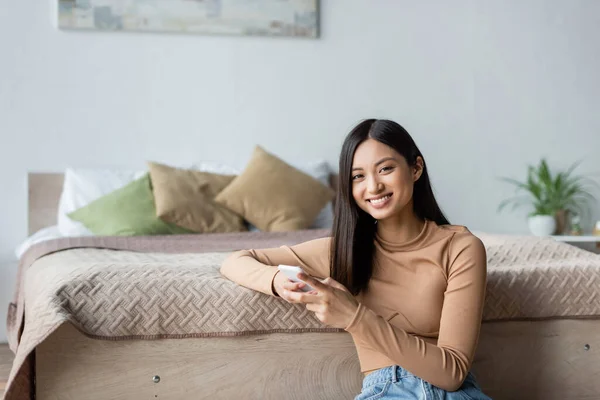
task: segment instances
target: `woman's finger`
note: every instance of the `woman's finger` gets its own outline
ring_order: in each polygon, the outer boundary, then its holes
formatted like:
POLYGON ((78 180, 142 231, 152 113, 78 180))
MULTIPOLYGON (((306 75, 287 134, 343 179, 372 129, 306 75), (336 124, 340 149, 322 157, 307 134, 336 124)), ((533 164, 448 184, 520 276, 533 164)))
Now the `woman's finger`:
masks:
POLYGON ((327 277, 326 279, 322 281, 325 284, 338 289, 348 292, 348 289, 343 285, 330 277, 327 277))
POLYGON ((284 288, 283 287, 280 293, 279 292, 280 297, 289 303, 299 303, 301 302, 297 300, 299 299, 293 295, 303 293, 305 292, 291 290, 284 288))
POLYGON ((288 281, 283 284, 283 288, 290 291, 298 291, 304 287, 305 285, 305 283, 301 282, 296 282, 288 281))
POLYGON ((310 303, 306 304, 306 309, 312 312, 316 312, 320 310, 321 306, 313 303, 310 303))
POLYGON ((310 294, 303 292, 293 292, 284 290, 285 297, 293 302, 302 303, 317 303, 321 301, 320 297, 318 295, 310 294))
POLYGON ((314 278, 305 274, 299 272, 298 277, 300 279, 309 285, 316 290, 321 291, 323 291, 328 290, 329 286, 314 278))
POLYGON ((288 296, 289 291, 284 289, 279 294, 280 298, 281 298, 286 301, 290 303, 291 303, 295 302, 293 301, 288 296))

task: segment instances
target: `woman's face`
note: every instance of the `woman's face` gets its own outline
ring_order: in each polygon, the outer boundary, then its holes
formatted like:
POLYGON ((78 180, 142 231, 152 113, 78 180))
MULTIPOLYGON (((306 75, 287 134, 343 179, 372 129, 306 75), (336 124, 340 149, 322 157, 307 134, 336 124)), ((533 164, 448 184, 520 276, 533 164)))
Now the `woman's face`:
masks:
POLYGON ((353 198, 361 209, 379 221, 398 216, 408 212, 412 212, 412 200, 414 183, 421 175, 423 167, 423 160, 418 157, 416 166, 409 166, 405 158, 392 148, 374 139, 367 139, 358 146, 354 155, 351 174, 353 198))

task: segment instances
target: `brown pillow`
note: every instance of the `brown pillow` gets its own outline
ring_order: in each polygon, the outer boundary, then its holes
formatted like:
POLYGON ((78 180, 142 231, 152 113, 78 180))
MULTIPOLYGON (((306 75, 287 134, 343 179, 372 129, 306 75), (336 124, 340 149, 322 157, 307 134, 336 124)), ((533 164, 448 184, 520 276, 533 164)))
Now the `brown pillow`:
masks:
POLYGON ((154 195, 157 216, 163 221, 174 224, 192 231, 201 233, 234 232, 247 230, 243 220, 240 216, 214 202, 214 197, 221 191, 234 179, 236 175, 222 175, 205 172, 175 168, 152 162, 148 162, 149 169, 154 195))
POLYGON ((285 231, 305 229, 309 227, 323 208, 333 197, 333 191, 328 187, 312 177, 291 166, 280 159, 257 146, 254 151, 251 159, 243 172, 237 177, 215 198, 216 202, 239 214, 262 231, 285 231))

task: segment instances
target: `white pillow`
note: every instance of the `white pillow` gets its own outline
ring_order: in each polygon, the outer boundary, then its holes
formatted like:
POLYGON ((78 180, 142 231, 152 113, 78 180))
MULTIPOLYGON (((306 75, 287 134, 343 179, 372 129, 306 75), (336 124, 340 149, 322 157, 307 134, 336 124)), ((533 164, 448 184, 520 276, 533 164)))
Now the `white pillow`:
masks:
MULTIPOLYGON (((331 171, 327 162, 325 161, 317 161, 315 162, 307 163, 303 165, 296 166, 296 168, 318 180, 325 185, 329 187, 330 185, 329 179, 331 171)), ((333 207, 332 202, 329 202, 320 212, 310 227, 313 229, 331 229, 333 222, 333 207)))
MULTIPOLYGON (((204 161, 193 165, 188 168, 204 172, 225 175, 237 175, 241 172, 238 169, 232 166, 215 162, 209 161, 204 161)), ((181 168, 186 168, 184 167, 178 167, 181 168)))
POLYGON ((17 257, 19 260, 23 254, 33 245, 44 241, 58 238, 62 237, 56 225, 44 228, 43 228, 30 236, 18 246, 15 250, 15 254, 17 257))
MULTIPOLYGON (((89 236, 94 235, 82 223, 70 219, 67 214, 87 205, 93 201, 116 190, 145 175, 147 171, 107 169, 77 169, 69 168, 65 170, 63 188, 59 202, 57 227, 62 236, 89 236)), ((237 169, 223 164, 211 162, 202 162, 190 167, 181 167, 195 169, 200 171, 224 174, 238 174, 237 169)))

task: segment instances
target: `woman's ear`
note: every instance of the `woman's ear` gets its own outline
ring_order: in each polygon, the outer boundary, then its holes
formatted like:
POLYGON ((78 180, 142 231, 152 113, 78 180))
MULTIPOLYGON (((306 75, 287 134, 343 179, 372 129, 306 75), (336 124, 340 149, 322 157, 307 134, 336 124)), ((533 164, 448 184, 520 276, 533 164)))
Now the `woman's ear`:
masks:
POLYGON ((421 176, 423 172, 424 168, 424 162, 422 157, 418 156, 416 160, 415 164, 413 167, 413 181, 416 182, 421 176))

